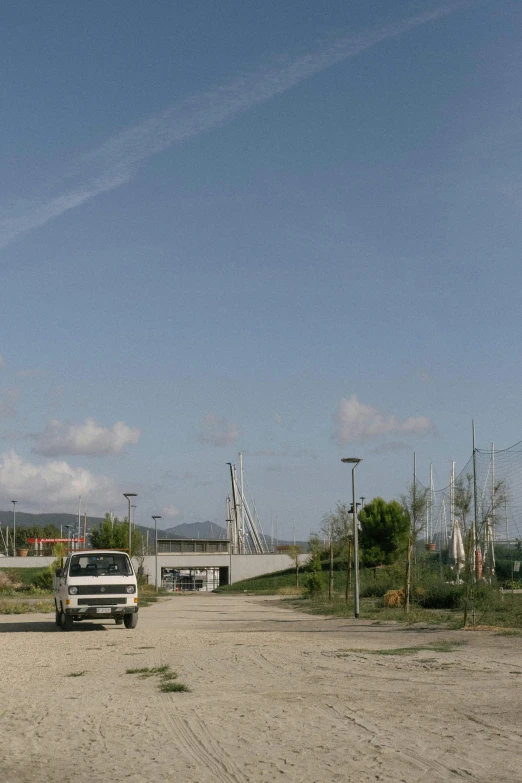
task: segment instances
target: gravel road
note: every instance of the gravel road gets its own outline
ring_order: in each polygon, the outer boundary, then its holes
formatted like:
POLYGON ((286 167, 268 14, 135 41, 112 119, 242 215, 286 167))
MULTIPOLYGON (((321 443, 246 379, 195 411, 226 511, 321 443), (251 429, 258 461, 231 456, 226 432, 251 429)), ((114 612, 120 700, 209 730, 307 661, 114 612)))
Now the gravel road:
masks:
POLYGON ((284 780, 305 783, 385 781, 389 783, 447 783, 454 780, 517 783, 522 779, 520 756, 522 727, 521 692, 522 674, 521 637, 497 636, 493 633, 416 629, 303 615, 270 598, 199 594, 173 597, 141 611, 138 628, 132 631, 111 623, 78 623, 70 634, 55 628, 53 615, 0 616, 0 783, 106 783, 110 781, 134 783, 239 783, 284 780), (191 688, 191 693, 161 693, 158 678, 125 674, 127 668, 167 665, 179 673, 179 680, 191 688), (411 646, 433 647, 402 656, 381 654, 383 650, 411 646), (437 642, 463 642, 451 652, 438 651, 437 642))

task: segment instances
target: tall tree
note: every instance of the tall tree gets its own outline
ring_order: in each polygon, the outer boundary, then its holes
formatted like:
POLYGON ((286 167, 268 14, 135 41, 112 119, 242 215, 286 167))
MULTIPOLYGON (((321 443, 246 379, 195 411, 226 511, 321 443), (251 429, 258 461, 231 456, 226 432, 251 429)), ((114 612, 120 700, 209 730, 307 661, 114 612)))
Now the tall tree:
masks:
POLYGON ((462 475, 457 478, 454 485, 454 504, 457 517, 459 517, 462 524, 462 532, 465 536, 468 528, 468 516, 470 513, 473 496, 472 483, 473 476, 468 473, 465 481, 462 475))
POLYGON ((407 493, 401 496, 400 501, 403 508, 409 518, 410 524, 410 535, 414 552, 419 533, 425 528, 426 522, 426 513, 428 496, 429 490, 415 482, 411 482, 407 488, 407 493))
MULTIPOLYGON (((90 534, 91 546, 96 549, 128 549, 129 543, 129 524, 126 517, 122 522, 116 517, 112 518, 110 513, 106 513, 105 518, 98 527, 93 528, 90 534)), ((137 530, 133 530, 131 534, 131 555, 135 555, 140 551, 141 545, 141 533, 137 530)))
POLYGON ((392 563, 406 550, 410 526, 410 518, 408 513, 400 503, 395 500, 388 502, 377 496, 370 502, 365 505, 359 516, 361 526, 360 537, 363 565, 372 566, 392 563))

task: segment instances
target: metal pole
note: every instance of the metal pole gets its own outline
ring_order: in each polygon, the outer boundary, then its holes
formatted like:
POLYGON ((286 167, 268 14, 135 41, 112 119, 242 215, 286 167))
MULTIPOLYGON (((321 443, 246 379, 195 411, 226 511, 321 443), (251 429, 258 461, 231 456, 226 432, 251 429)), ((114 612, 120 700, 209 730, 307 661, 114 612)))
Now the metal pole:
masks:
POLYGON ((352 494, 354 514, 354 595, 354 614, 356 619, 359 618, 359 594, 360 590, 359 581, 359 554, 358 531, 358 524, 356 503, 355 472, 357 464, 354 464, 352 471, 352 494))
POLYGON ((158 591, 158 548, 157 525, 157 520, 162 518, 161 517, 156 515, 151 517, 154 519, 155 527, 155 587, 157 593, 158 591))
POLYGON ((17 555, 16 554, 16 505, 17 501, 16 500, 12 500, 13 508, 13 556, 17 555))
POLYGON ((472 566, 471 570, 473 574, 476 575, 476 549, 478 541, 477 536, 477 488, 476 465, 475 427, 474 420, 472 420, 472 434, 473 456, 473 473, 474 495, 474 510, 473 531, 473 535, 474 543, 473 541, 472 566))
POLYGON ((77 549, 80 549, 81 527, 81 496, 79 496, 78 515, 78 540, 77 545, 78 543, 77 549))
POLYGON ((356 619, 359 618, 359 594, 360 590, 359 581, 359 554, 358 531, 357 508, 356 500, 355 477, 355 470, 357 466, 362 460, 361 458, 350 457, 341 459, 342 462, 352 464, 352 492, 353 514, 353 530, 354 552, 354 615, 356 619))
POLYGON ((126 497, 128 502, 128 524, 129 532, 128 536, 129 552, 129 558, 132 554, 132 536, 131 513, 131 502, 130 497, 137 497, 137 493, 123 493, 124 497, 126 497))

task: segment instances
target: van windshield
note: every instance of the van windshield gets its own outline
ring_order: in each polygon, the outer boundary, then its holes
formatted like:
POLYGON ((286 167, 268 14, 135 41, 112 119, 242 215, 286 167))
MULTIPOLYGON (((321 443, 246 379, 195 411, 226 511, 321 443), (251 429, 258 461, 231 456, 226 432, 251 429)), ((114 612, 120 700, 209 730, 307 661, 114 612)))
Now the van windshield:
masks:
POLYGON ((127 555, 120 553, 103 553, 99 554, 91 554, 72 555, 68 574, 71 576, 92 576, 96 577, 101 575, 130 576, 133 572, 127 555))

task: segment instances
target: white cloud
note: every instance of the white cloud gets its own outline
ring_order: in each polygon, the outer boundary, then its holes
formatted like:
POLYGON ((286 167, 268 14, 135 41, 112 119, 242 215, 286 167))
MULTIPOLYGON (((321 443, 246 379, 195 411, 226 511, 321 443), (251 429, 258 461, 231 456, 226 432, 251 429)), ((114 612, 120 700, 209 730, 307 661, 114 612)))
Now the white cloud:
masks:
POLYGON ((383 413, 377 409, 360 402, 354 393, 349 399, 341 398, 335 417, 335 438, 339 445, 344 445, 352 441, 366 441, 393 434, 410 435, 420 435, 435 430, 432 420, 428 416, 411 417, 400 419, 394 415, 383 413))
POLYGON ((110 428, 105 428, 99 425, 94 419, 88 418, 84 423, 76 424, 72 423, 66 424, 56 420, 51 420, 43 432, 37 434, 33 453, 45 456, 79 455, 94 456, 105 456, 121 454, 127 445, 136 444, 140 436, 140 429, 127 426, 124 422, 117 422, 110 428))
POLYGON ((253 107, 287 91, 309 77, 345 60, 353 57, 384 41, 397 37, 413 29, 446 16, 469 4, 469 0, 458 0, 388 25, 369 29, 360 33, 340 37, 292 60, 280 58, 280 66, 239 75, 234 81, 195 95, 174 105, 115 136, 81 160, 72 174, 80 181, 68 191, 36 204, 23 214, 3 219, 0 223, 0 247, 5 246, 21 234, 44 225, 53 219, 97 196, 128 182, 134 177, 140 163, 173 145, 178 144, 224 124, 253 107))
POLYGON ((180 510, 176 506, 172 505, 167 505, 169 506, 164 507, 162 511, 162 518, 170 519, 178 517, 180 514, 180 510))
POLYGON ((13 498, 17 499, 20 510, 49 511, 70 511, 78 506, 78 499, 80 495, 89 506, 90 513, 102 513, 109 508, 115 507, 122 502, 121 494, 112 479, 102 476, 96 476, 82 467, 73 468, 64 461, 54 461, 39 465, 24 460, 12 450, 3 454, 0 460, 0 495, 4 504, 13 498))
POLYGON ((242 431, 239 425, 224 418, 220 418, 209 412, 203 419, 201 432, 197 436, 199 441, 204 444, 210 444, 216 446, 228 446, 234 444, 242 433, 242 431))
POLYGON ((20 394, 20 389, 16 388, 10 388, 5 390, 2 398, 0 398, 0 418, 15 418, 17 414, 17 408, 16 404, 20 394))

